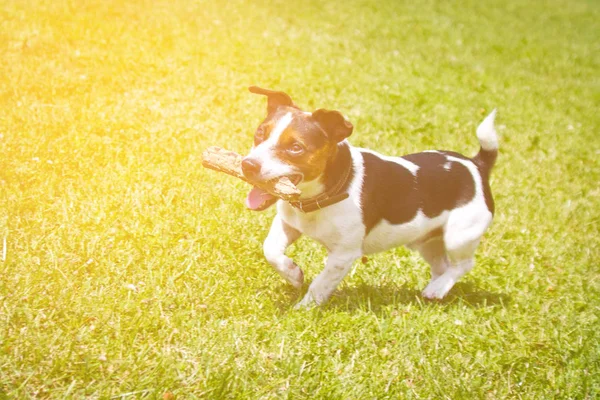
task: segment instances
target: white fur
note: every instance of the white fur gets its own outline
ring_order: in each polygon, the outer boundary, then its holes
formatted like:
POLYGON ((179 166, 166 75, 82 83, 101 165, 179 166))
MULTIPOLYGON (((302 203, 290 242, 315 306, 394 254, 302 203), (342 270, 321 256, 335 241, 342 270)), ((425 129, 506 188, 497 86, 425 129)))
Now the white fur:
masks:
MULTIPOLYGON (((422 295, 432 299, 442 299, 461 276, 468 272, 474 265, 473 255, 481 237, 491 222, 493 216, 486 206, 481 177, 475 164, 471 161, 447 155, 447 163, 457 162, 465 166, 472 175, 475 191, 473 199, 460 207, 446 211, 433 218, 427 217, 421 210, 417 210, 414 219, 398 225, 381 220, 367 235, 360 207, 362 187, 364 178, 364 160, 361 152, 368 152, 386 160, 395 162, 409 170, 413 175, 417 173, 419 166, 400 157, 389 157, 367 150, 349 147, 355 172, 348 190, 349 198, 317 211, 305 213, 280 200, 277 204, 278 213, 264 245, 265 256, 281 275, 297 288, 302 285, 303 273, 284 253, 286 248, 303 233, 325 246, 328 251, 328 258, 324 269, 312 282, 306 295, 296 307, 306 307, 326 301, 351 268, 353 262, 363 255, 382 251, 401 245, 406 245, 419 251, 431 266, 431 280, 422 295), (428 234, 437 229, 443 229, 443 235, 428 239, 428 234)), ((481 146, 485 149, 498 143, 492 140, 493 113, 479 127, 481 146)), ((323 189, 316 182, 300 184, 300 189, 315 192, 323 189)))
POLYGON ((324 186, 321 180, 321 176, 311 181, 304 181, 300 182, 297 186, 301 193, 300 198, 310 198, 318 195, 324 191, 324 186))
POLYGON ((481 146, 485 150, 490 151, 497 150, 499 146, 497 136, 494 125, 494 122, 496 114, 496 109, 494 109, 482 122, 478 127, 476 133, 481 146))
POLYGON ((289 126, 293 119, 292 113, 288 112, 280 119, 272 130, 268 138, 265 142, 269 148, 273 148, 277 143, 281 135, 285 130, 289 126))
POLYGON ((371 254, 383 251, 395 247, 411 243, 416 241, 421 238, 424 234, 442 226, 448 219, 449 211, 443 211, 440 215, 433 218, 427 218, 420 209, 411 221, 401 224, 391 224, 384 220, 374 227, 364 241, 362 246, 364 254, 371 254))
POLYGON ((293 230, 285 230, 281 219, 278 214, 273 221, 270 231, 263 245, 263 249, 265 257, 270 264, 275 268, 278 273, 295 287, 300 288, 303 282, 303 272, 293 262, 293 261, 284 254, 286 248, 290 245, 300 236, 300 232, 293 230))
POLYGON ((258 180, 269 180, 281 176, 293 174, 296 171, 288 164, 281 162, 278 158, 274 156, 274 151, 281 135, 293 120, 293 116, 291 112, 288 112, 280 119, 272 130, 267 140, 252 148, 251 153, 245 158, 257 160, 261 165, 260 173, 257 177, 258 180))

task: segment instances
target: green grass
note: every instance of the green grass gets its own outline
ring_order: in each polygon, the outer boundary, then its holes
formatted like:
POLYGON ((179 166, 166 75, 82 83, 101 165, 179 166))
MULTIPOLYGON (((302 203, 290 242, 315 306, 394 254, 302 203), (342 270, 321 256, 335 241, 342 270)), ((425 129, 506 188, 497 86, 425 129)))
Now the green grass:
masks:
MULTIPOLYGON (((0 261, 0 398, 161 398, 167 392, 179 398, 323 398, 332 399, 459 398, 590 399, 600 397, 600 162, 600 39, 600 5, 593 1, 340 1, 132 1, 0 0, 0 246, 5 252, 0 261), (252 214, 242 204, 248 187, 238 180, 201 168, 200 153, 208 145, 223 145, 242 153, 250 147, 252 132, 265 113, 265 99, 245 91, 251 83, 286 91, 305 109, 332 108, 346 113, 356 126, 352 143, 396 155, 434 148, 451 149, 470 155, 477 151, 475 128, 487 112, 497 106, 501 151, 492 181, 497 207, 496 219, 478 251, 476 268, 440 303, 423 301, 418 294, 428 281, 428 269, 417 255, 401 248, 372 257, 368 265, 357 265, 328 305, 308 311, 291 310, 302 294, 288 287, 266 264, 260 248, 275 210, 252 214)), ((310 282, 321 269, 325 250, 304 238, 290 250, 310 282)))

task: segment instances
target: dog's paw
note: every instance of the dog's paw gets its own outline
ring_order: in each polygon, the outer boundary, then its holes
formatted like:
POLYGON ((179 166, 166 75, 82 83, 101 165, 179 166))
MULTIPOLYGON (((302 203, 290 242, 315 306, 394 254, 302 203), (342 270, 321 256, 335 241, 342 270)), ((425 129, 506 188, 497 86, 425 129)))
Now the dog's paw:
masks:
POLYGON ((314 307, 318 305, 317 304, 311 292, 309 291, 308 291, 302 300, 294 306, 294 309, 298 310, 305 309, 309 309, 314 307))
POLYGON ((292 269, 289 269, 285 277, 288 282, 297 289, 301 289, 303 285, 304 281, 304 275, 302 270, 298 267, 294 265, 296 267, 292 269))
POLYGON ((435 299, 439 300, 443 299, 453 286, 453 283, 447 281, 441 277, 435 280, 430 282, 426 288, 422 292, 423 297, 431 300, 435 300, 435 299))

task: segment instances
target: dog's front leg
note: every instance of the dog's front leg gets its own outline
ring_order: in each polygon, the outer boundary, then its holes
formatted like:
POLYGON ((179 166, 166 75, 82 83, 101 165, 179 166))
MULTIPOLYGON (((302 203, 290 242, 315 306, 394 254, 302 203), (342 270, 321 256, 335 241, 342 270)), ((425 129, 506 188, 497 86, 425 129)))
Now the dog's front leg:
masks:
POLYGON ((280 275, 296 288, 301 288, 304 280, 304 276, 302 271, 290 258, 285 255, 285 249, 301 236, 301 233, 284 222, 279 215, 276 215, 268 235, 263 245, 264 254, 267 260, 276 270, 280 275))
POLYGON ((324 270, 319 274, 311 284, 304 298, 296 305, 295 309, 304 308, 308 308, 314 305, 320 305, 326 302, 335 289, 351 269, 353 262, 362 255, 360 248, 357 250, 350 250, 346 249, 329 252, 324 270))

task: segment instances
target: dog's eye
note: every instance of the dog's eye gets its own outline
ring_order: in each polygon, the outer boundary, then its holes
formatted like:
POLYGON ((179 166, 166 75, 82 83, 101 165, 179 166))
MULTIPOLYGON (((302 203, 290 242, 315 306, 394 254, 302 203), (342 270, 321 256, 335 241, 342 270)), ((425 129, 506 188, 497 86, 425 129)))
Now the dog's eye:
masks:
POLYGON ((292 155, 297 156, 302 154, 305 150, 303 146, 297 142, 295 142, 288 148, 288 152, 292 155))
POLYGON ((254 142, 255 146, 259 144, 264 141, 264 134, 265 136, 264 129, 262 128, 258 128, 254 136, 254 142))

